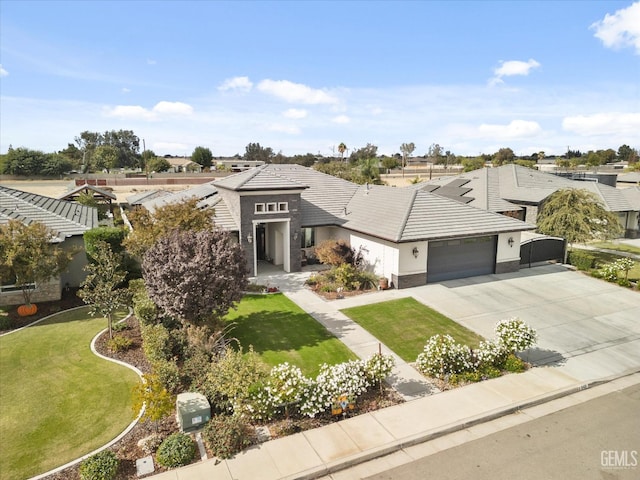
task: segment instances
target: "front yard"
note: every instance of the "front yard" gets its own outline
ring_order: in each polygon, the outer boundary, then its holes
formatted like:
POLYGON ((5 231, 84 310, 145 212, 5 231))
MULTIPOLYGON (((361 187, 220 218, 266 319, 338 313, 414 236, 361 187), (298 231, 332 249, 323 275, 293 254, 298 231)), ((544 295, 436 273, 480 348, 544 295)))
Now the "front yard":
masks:
POLYGON ((0 436, 2 443, 0 450, 0 472, 5 480, 28 478, 75 459, 103 445, 120 434, 135 417, 131 407, 131 389, 140 380, 133 371, 95 356, 89 348, 92 338, 106 326, 106 319, 88 317, 88 307, 56 314, 43 322, 0 338, 0 436))
POLYGON ((335 364, 358 358, 348 348, 314 319, 282 294, 271 294, 269 295, 246 295, 238 305, 238 309, 230 311, 226 318, 226 323, 233 326, 228 336, 237 338, 245 352, 251 345, 267 365, 274 366, 286 362, 299 367, 306 376, 314 377, 319 371, 321 363, 335 364))
POLYGON ((468 345, 474 349, 483 338, 436 311, 419 302, 412 298, 405 298, 363 306, 345 309, 341 311, 364 328, 390 348, 406 362, 414 362, 416 358, 423 350, 424 345, 431 336, 438 334, 449 334, 460 343, 468 345))

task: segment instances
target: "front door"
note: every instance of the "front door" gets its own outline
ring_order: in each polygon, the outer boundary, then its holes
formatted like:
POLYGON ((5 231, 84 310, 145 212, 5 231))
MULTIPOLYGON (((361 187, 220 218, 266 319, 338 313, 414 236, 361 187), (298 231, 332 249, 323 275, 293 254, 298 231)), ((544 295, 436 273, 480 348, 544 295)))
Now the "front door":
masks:
POLYGON ((264 224, 257 224, 256 227, 256 254, 258 260, 265 260, 266 256, 266 241, 265 228, 264 224))

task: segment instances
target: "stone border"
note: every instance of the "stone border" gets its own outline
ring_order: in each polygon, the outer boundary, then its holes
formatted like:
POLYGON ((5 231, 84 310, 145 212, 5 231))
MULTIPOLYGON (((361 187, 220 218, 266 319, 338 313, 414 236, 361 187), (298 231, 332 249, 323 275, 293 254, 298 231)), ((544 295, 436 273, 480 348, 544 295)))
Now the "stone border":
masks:
MULTIPOLYGON (((39 480, 73 466, 94 455, 110 447, 119 441, 134 428, 144 413, 145 408, 144 404, 138 415, 121 434, 106 444, 83 456, 51 470, 33 477, 27 480, 39 480)), ((92 352, 100 358, 118 364, 134 371, 142 381, 143 373, 135 367, 122 361, 107 357, 97 352, 95 348, 95 344, 97 340, 107 329, 105 328, 96 334, 92 340, 90 346, 92 352)), ((49 317, 46 317, 14 331, 17 331, 40 322, 49 317)), ((118 323, 123 322, 130 318, 133 313, 129 308, 129 314, 118 323)), ((85 308, 82 306, 64 311, 69 311, 78 308, 85 308)))

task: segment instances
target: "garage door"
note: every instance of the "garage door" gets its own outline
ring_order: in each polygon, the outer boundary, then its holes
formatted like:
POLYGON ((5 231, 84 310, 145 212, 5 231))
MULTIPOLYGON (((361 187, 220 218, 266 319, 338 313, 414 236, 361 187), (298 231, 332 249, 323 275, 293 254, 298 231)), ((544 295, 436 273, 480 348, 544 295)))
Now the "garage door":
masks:
POLYGON ((429 242, 427 268, 427 279, 428 283, 494 273, 495 269, 497 236, 488 236, 463 239, 429 242))

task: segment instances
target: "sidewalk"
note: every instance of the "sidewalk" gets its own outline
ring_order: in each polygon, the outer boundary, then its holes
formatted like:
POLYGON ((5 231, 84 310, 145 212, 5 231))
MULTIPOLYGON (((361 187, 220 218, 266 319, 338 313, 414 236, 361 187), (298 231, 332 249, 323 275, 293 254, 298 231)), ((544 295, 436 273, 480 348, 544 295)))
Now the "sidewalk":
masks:
MULTIPOLYGON (((580 391, 584 401, 640 382, 640 373, 634 373, 611 382, 607 388, 589 389, 600 382, 581 383, 557 368, 541 367, 532 369, 522 374, 514 374, 447 391, 341 421, 324 427, 269 441, 253 447, 226 461, 211 459, 193 465, 154 476, 155 480, 285 480, 318 478, 422 443, 455 432, 561 398, 558 404, 538 409, 538 416, 569 406, 577 400, 563 397, 580 391)), ((492 426, 487 426, 488 434, 492 426)))

